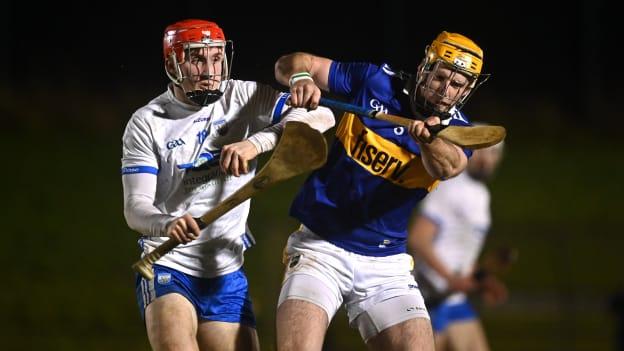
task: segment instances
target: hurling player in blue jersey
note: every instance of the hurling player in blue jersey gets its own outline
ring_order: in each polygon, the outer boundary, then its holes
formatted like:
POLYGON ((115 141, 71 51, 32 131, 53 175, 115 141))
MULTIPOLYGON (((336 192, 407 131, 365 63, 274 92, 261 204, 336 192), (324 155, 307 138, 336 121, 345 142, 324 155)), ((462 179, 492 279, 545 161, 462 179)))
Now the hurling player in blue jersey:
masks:
POLYGON ((456 176, 465 169, 470 152, 438 138, 433 138, 426 127, 439 124, 466 126, 470 124, 460 108, 487 76, 481 74, 484 53, 473 41, 460 34, 443 32, 426 48, 426 55, 413 75, 395 71, 385 64, 380 66, 368 63, 339 62, 305 53, 295 53, 281 57, 275 64, 276 80, 290 87, 292 105, 315 109, 318 105, 321 90, 344 96, 349 103, 415 119, 409 128, 348 113, 344 114, 336 130, 336 137, 326 164, 308 177, 291 206, 290 214, 301 222, 301 227, 289 237, 285 252, 287 267, 278 303, 277 320, 277 336, 278 350, 321 350, 327 328, 336 311, 344 302, 351 326, 357 329, 370 350, 434 350, 433 333, 423 298, 412 275, 413 261, 406 251, 407 222, 414 207, 442 180, 456 176))

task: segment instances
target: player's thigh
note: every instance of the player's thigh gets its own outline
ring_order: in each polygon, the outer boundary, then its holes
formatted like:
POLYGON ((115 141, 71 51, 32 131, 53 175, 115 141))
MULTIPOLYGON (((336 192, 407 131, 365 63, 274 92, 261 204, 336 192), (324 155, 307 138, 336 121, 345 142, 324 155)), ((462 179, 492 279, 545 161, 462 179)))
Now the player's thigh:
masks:
POLYGON ((197 336, 200 351, 255 351, 259 350, 259 343, 256 329, 250 326, 237 323, 232 323, 216 321, 204 321, 199 324, 197 336))
POLYGON ((447 351, 448 349, 448 337, 445 332, 434 332, 434 338, 435 350, 438 351, 447 351))
POLYGON ((277 351, 321 351, 329 320, 327 313, 323 308, 316 304, 308 301, 297 299, 286 299, 279 305, 276 318, 277 336, 277 351))
POLYGON ((367 342, 387 329, 397 325, 410 326, 412 322, 405 324, 404 322, 423 319, 427 325, 426 331, 431 332, 429 317, 424 300, 410 271, 412 264, 412 259, 407 253, 384 257, 371 257, 359 256, 356 268, 353 292, 345 297, 345 302, 351 325, 359 330, 363 340, 367 342))
POLYGON ((448 342, 454 351, 488 351, 489 349, 485 334, 481 324, 477 318, 472 320, 452 322, 447 328, 445 332, 448 338, 448 342))
POLYGON ((175 293, 170 293, 159 297, 152 301, 145 309, 145 321, 149 340, 153 350, 197 350, 196 334, 197 332, 197 317, 194 307, 186 298, 179 294, 175 293))
POLYGON ((379 351, 404 350, 425 351, 434 351, 433 335, 430 320, 426 318, 413 318, 392 326, 385 329, 375 336, 368 340, 367 345, 370 350, 379 351))
POLYGON ((351 269, 345 259, 346 255, 343 250, 331 244, 310 232, 299 231, 290 236, 285 252, 286 256, 286 268, 283 285, 280 292, 276 322, 277 330, 278 350, 321 350, 328 324, 342 303, 342 292, 350 283, 349 273, 351 269))

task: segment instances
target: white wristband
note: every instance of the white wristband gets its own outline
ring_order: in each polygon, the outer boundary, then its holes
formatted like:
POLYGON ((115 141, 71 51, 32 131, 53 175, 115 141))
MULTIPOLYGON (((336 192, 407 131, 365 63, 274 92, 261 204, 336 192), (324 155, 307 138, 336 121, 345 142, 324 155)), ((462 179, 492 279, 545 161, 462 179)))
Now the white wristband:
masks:
POLYGON ((308 72, 301 72, 291 75, 291 76, 289 80, 289 86, 292 87, 297 81, 304 80, 312 80, 313 82, 313 79, 310 73, 308 72))

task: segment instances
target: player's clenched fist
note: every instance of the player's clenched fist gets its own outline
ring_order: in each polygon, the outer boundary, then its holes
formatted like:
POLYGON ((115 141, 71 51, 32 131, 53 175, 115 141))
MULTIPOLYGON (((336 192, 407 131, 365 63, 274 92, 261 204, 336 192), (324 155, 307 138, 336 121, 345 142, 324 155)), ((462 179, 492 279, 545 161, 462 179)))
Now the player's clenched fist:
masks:
POLYGON ((441 123, 440 118, 435 116, 433 116, 428 118, 423 121, 419 120, 415 120, 410 124, 409 128, 409 132, 412 137, 419 143, 430 143, 433 139, 432 135, 427 128, 427 125, 432 126, 437 125, 441 123))
POLYGON ((482 298, 485 304, 489 306, 495 306, 500 304, 506 301, 508 297, 508 292, 507 288, 503 282, 502 282, 493 275, 487 275, 480 283, 480 289, 482 298))
POLYGON ((291 94, 290 101, 290 105, 294 107, 302 107, 310 109, 315 109, 318 107, 321 96, 321 91, 314 81, 310 79, 304 79, 296 82, 291 86, 290 90, 291 94))
POLYGON ((199 237, 200 233, 200 229, 198 225, 192 216, 188 214, 186 214, 180 217, 179 217, 168 223, 166 230, 167 236, 178 241, 183 244, 185 244, 199 237))
POLYGON ((258 155, 258 151, 254 144, 249 141, 243 141, 227 145, 222 148, 220 159, 220 166, 222 171, 229 174, 232 174, 237 177, 242 174, 246 174, 249 172, 248 165, 248 161, 252 160, 258 155))

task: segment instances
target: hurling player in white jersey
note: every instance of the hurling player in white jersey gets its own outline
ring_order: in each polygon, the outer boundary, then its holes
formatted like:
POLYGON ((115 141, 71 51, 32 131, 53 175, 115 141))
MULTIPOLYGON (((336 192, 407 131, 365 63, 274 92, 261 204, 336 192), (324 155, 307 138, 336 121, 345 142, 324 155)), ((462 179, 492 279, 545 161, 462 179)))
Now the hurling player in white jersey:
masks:
POLYGON ((425 298, 432 322, 436 344, 436 350, 468 350, 481 351, 489 349, 482 327, 473 309, 468 302, 466 293, 476 290, 481 290, 497 304, 506 298, 506 288, 492 275, 475 267, 491 223, 490 194, 485 182, 494 174, 502 155, 503 144, 501 143, 491 147, 474 151, 465 171, 455 178, 443 182, 423 200, 419 213, 414 220, 409 233, 409 246, 416 259, 416 278, 425 298))
POLYGON ((428 128, 437 125, 470 125, 465 115, 459 110, 487 75, 481 73, 484 51, 464 35, 444 31, 426 48, 426 55, 413 75, 393 70, 389 66, 363 62, 341 62, 301 52, 283 56, 276 63, 276 80, 290 86, 293 106, 316 107, 320 100, 320 90, 340 95, 352 104, 414 119, 408 128, 346 112, 336 129, 336 139, 332 146, 326 163, 307 178, 289 212, 302 223, 301 228, 290 235, 285 251, 287 267, 278 304, 277 319, 277 350, 320 351, 326 331, 335 313, 344 304, 351 327, 357 328, 369 350, 434 350, 433 332, 424 301, 412 274, 412 258, 406 251, 408 217, 415 207, 441 180, 455 177, 466 167, 469 151, 431 135, 428 128))
POLYGON ((163 42, 166 73, 172 82, 165 92, 134 113, 127 125, 123 138, 122 175, 124 194, 124 214, 129 227, 141 234, 139 242, 144 254, 171 238, 182 243, 154 265, 155 279, 150 281, 137 276, 137 296, 140 310, 145 321, 150 343, 155 350, 254 350, 259 348, 246 276, 242 270, 243 251, 254 242, 245 227, 251 203, 247 200, 203 229, 195 220, 237 190, 255 175, 257 155, 274 147, 286 121, 299 120, 307 123, 317 130, 324 131, 335 125, 332 111, 326 108, 309 111, 299 108, 288 108, 285 102, 289 96, 262 84, 231 79, 232 46, 216 23, 192 19, 174 23, 165 29, 163 42))

